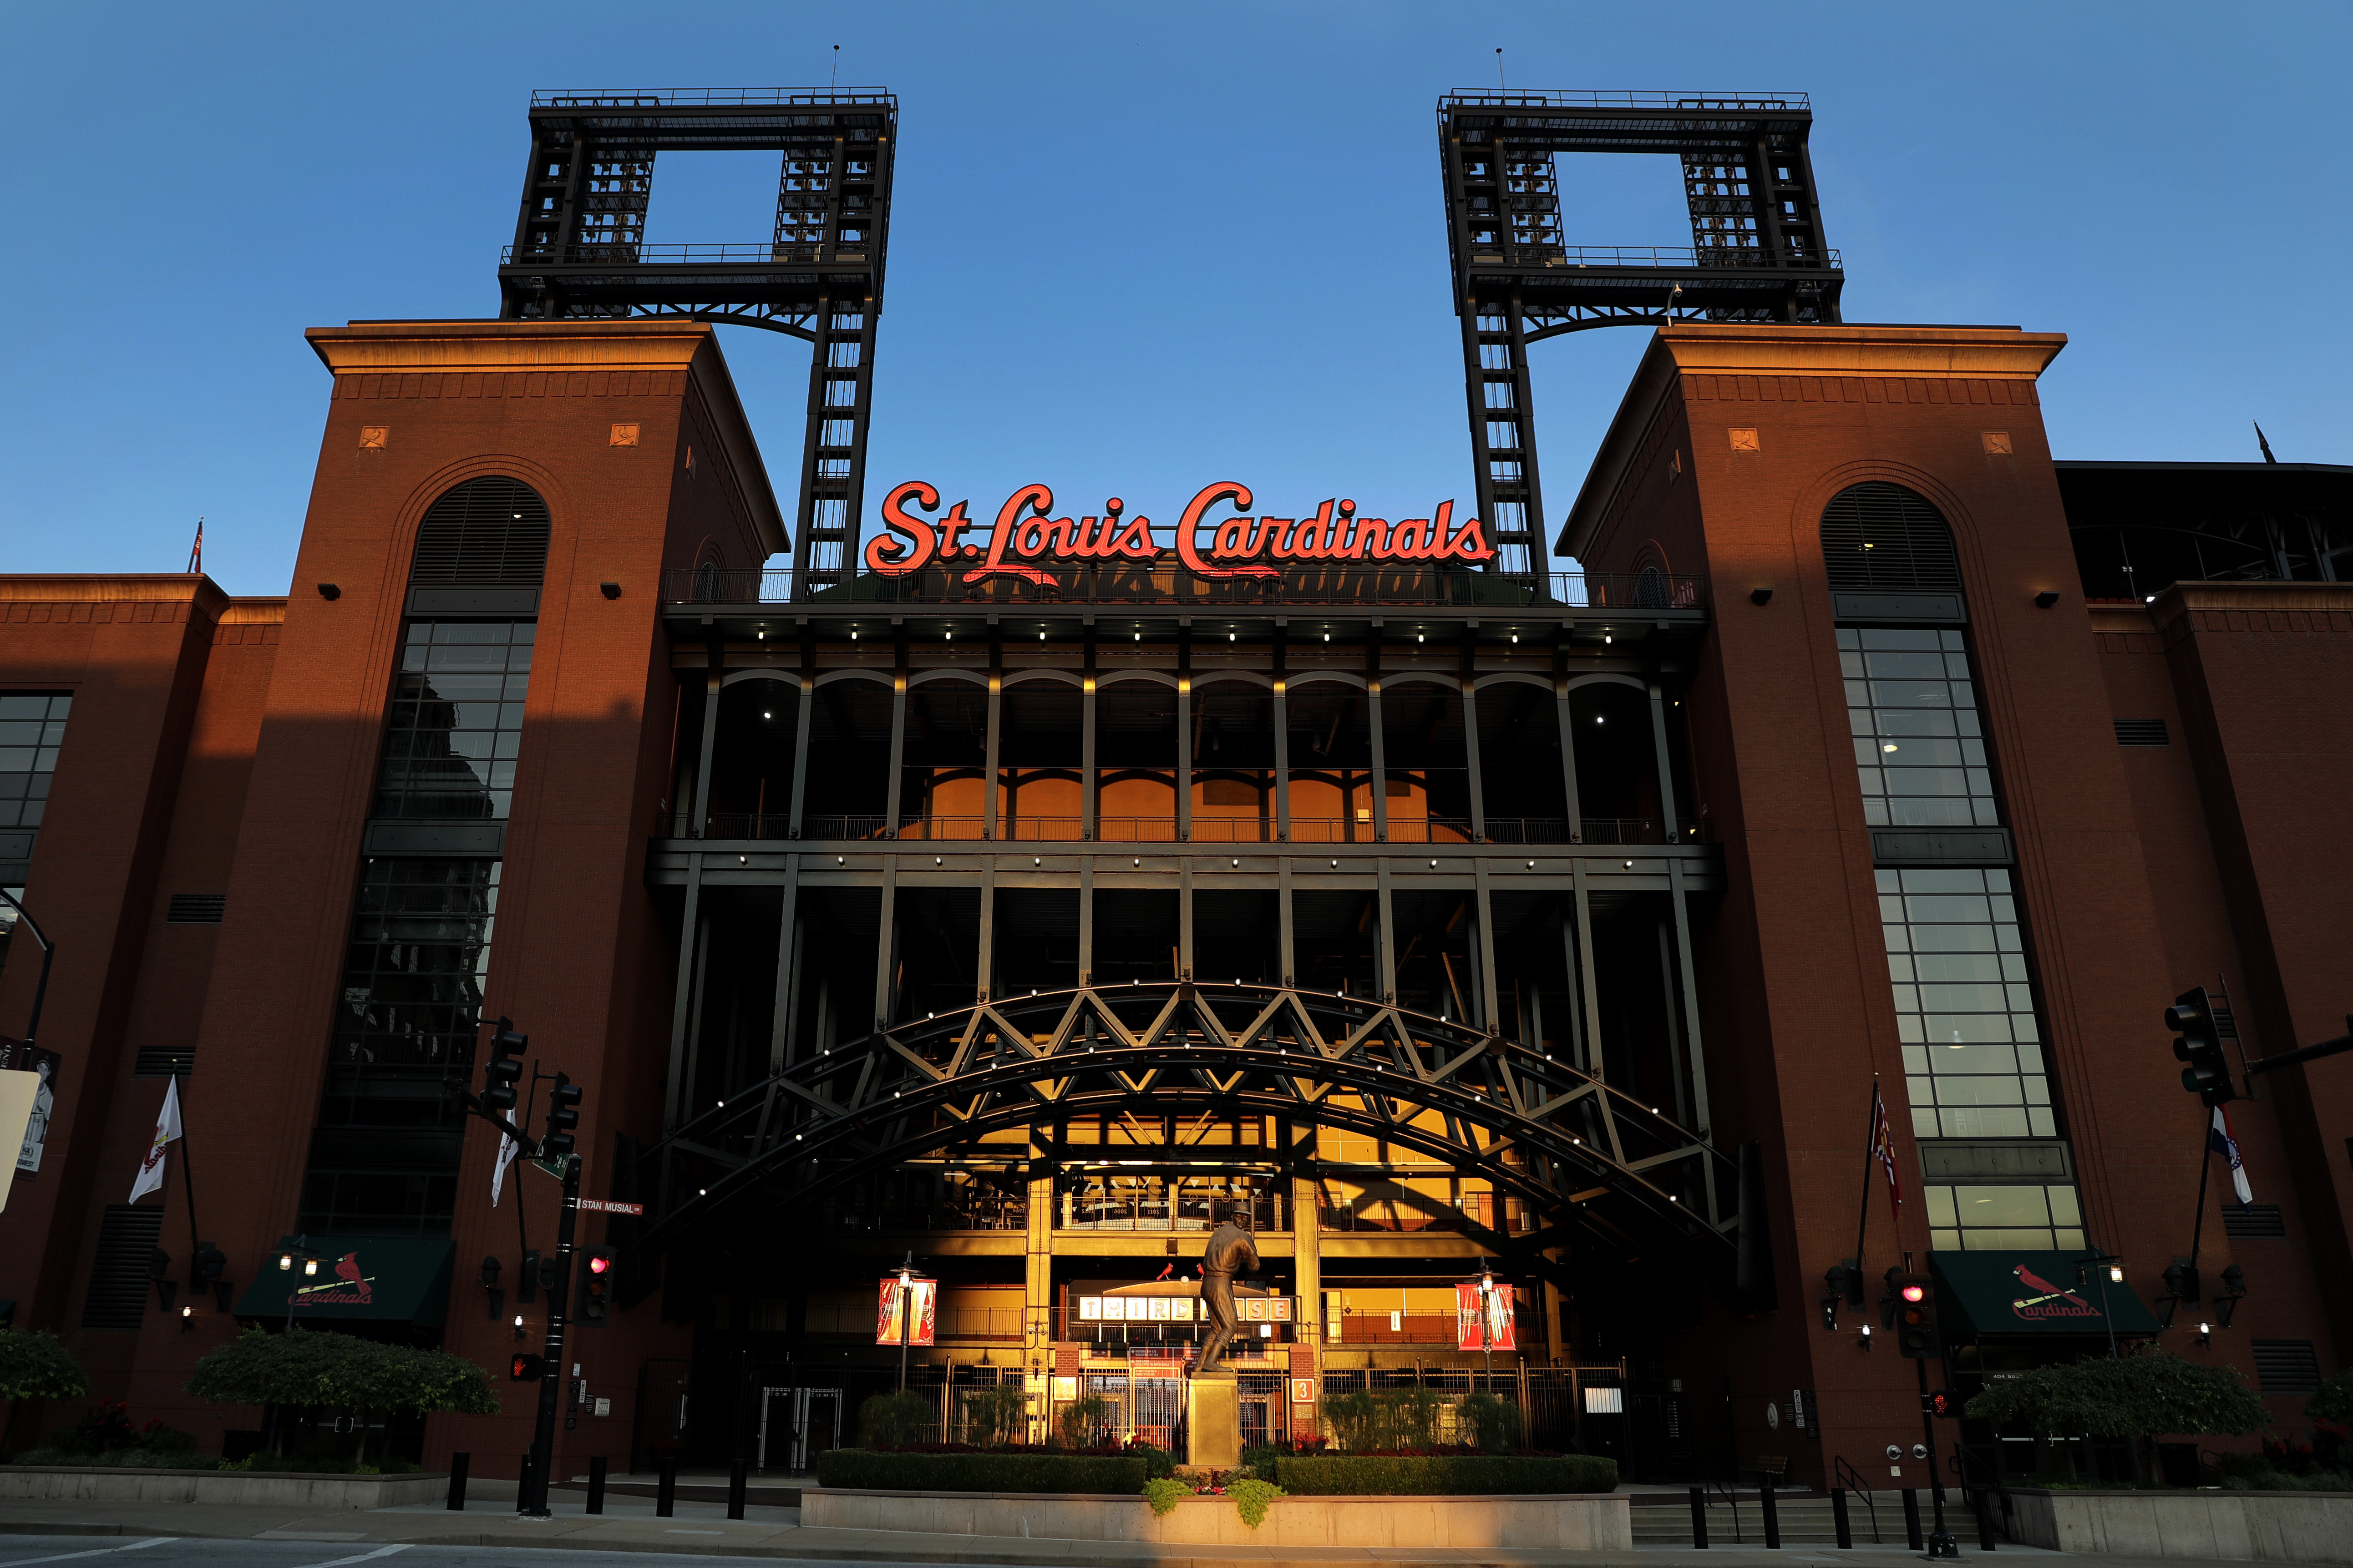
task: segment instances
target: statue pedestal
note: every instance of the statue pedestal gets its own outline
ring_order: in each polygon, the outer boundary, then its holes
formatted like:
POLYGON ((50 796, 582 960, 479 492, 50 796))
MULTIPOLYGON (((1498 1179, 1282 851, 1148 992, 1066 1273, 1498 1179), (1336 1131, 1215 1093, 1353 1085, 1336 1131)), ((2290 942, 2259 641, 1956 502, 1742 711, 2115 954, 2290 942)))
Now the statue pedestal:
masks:
POLYGON ((1217 1370, 1194 1375, 1187 1383, 1187 1464, 1197 1468, 1226 1469, 1238 1467, 1240 1460, 1238 1381, 1234 1372, 1217 1370))

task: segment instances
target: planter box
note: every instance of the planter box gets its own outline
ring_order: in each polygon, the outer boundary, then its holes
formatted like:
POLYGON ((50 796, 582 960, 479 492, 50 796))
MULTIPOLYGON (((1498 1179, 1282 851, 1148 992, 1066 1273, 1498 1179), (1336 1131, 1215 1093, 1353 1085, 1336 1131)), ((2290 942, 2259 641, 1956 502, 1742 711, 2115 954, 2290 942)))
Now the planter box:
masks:
POLYGON ((437 1500, 448 1495, 448 1473, 417 1473, 386 1476, 253 1472, 109 1467, 77 1468, 0 1466, 0 1499, 280 1506, 318 1510, 367 1510, 437 1500))
POLYGON ((2210 1490, 2167 1492, 2018 1489, 2007 1489, 2011 1531, 2020 1542, 2058 1551, 2165 1558, 2353 1564, 2353 1493, 2210 1490))
POLYGON ((1166 1516, 1155 1515, 1143 1499, 1063 1493, 1014 1494, 923 1492, 806 1488, 802 1495, 802 1527, 896 1531, 1056 1540, 1145 1542, 1199 1545, 1391 1548, 1524 1548, 1551 1550, 1631 1550, 1629 1500, 1623 1494, 1556 1496, 1283 1497, 1274 1500, 1262 1524, 1255 1531, 1241 1521, 1229 1496, 1189 1496, 1166 1516))

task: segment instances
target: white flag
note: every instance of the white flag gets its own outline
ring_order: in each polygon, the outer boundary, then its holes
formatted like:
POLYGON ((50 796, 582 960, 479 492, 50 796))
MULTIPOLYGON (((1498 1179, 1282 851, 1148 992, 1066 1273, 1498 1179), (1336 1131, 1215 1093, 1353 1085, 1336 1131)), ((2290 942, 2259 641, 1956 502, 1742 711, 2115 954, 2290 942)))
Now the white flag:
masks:
POLYGON ((2221 1106, 2213 1106, 2210 1139, 2210 1148, 2226 1158, 2238 1201, 2242 1205, 2253 1205, 2252 1188, 2245 1172, 2239 1148, 2230 1131, 2227 1116, 2221 1106))
POLYGON ((501 1133, 501 1143, 494 1163, 491 1184, 491 1196, 493 1207, 497 1206, 500 1201, 504 1173, 517 1155, 518 1147, 512 1136, 501 1133))
POLYGON ((134 1203, 146 1194, 160 1190, 164 1184, 166 1147, 170 1142, 182 1136, 180 1110, 176 1091, 177 1077, 167 1079, 167 1090, 152 1142, 128 1201, 134 1203))

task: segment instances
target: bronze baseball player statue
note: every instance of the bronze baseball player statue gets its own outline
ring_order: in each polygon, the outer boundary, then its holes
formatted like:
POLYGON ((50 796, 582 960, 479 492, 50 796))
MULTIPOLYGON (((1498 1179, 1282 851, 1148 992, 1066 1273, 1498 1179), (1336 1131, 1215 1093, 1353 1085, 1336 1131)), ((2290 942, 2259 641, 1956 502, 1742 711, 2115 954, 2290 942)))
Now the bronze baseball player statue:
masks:
POLYGON ((1211 1331, 1193 1372, 1195 1375, 1215 1370, 1221 1352, 1233 1334, 1238 1321, 1231 1289, 1234 1275, 1261 1267, 1250 1233, 1229 1216, 1208 1237, 1200 1267, 1202 1280, 1199 1298, 1205 1302, 1211 1331))

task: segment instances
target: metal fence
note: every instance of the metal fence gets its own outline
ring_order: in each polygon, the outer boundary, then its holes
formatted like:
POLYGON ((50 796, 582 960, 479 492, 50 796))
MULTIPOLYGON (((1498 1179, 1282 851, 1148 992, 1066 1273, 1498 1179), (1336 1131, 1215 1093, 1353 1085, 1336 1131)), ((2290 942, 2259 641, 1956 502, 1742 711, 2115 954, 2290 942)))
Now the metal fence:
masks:
POLYGON ((807 815, 797 837, 786 814, 712 814, 701 835, 692 834, 689 817, 670 812, 657 823, 658 837, 735 841, 785 840, 958 842, 1260 843, 1470 845, 1651 845, 1713 842, 1712 824, 1706 819, 1678 821, 1670 835, 1661 818, 1597 818, 1487 817, 1481 837, 1468 818, 1391 816, 1385 837, 1369 819, 1293 817, 1288 840, 1271 818, 1196 816, 1181 837, 1174 816, 1100 816, 1092 833, 1082 816, 1004 816, 992 829, 984 816, 902 813, 894 827, 888 814, 807 815))

